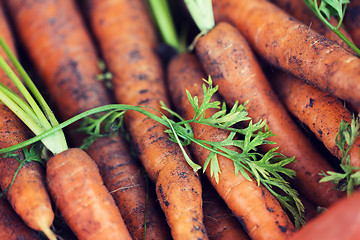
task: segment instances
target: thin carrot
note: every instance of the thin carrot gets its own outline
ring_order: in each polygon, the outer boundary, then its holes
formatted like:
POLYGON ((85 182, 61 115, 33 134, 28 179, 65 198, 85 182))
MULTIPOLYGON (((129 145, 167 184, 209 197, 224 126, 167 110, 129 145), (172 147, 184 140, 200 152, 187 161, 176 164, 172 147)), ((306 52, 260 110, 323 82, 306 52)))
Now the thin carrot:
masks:
MULTIPOLYGON (((306 25, 320 34, 331 40, 336 42, 345 49, 352 52, 351 48, 323 23, 317 17, 306 4, 303 0, 269 0, 299 20, 306 25)), ((340 30, 348 39, 352 39, 347 31, 340 25, 340 30)), ((338 26, 338 20, 332 16, 329 22, 334 26, 338 26)))
POLYGON ((219 195, 206 179, 202 179, 203 193, 203 199, 204 223, 208 231, 208 235, 210 240, 225 240, 229 239, 238 240, 249 240, 249 237, 243 229, 239 222, 234 215, 228 208, 224 202, 219 195))
MULTIPOLYGON (((20 35, 45 83, 50 94, 63 118, 67 119, 81 112, 110 103, 109 95, 102 82, 98 81, 97 77, 100 73, 95 49, 90 39, 80 15, 72 1, 49 1, 41 2, 31 1, 32 7, 28 7, 20 1, 9 1, 9 5, 20 35), (36 10, 36 18, 29 21, 27 17, 32 16, 34 9, 36 10), (38 34, 33 36, 33 30, 38 34), (43 63, 45 58, 47 64, 43 63), (44 43, 39 44, 43 39, 44 43)), ((144 178, 137 162, 130 155, 123 140, 118 136, 110 136, 96 140, 87 151, 97 164, 106 186, 112 195, 129 230, 136 239, 140 239, 144 237, 146 227, 146 239, 166 239, 169 234, 164 218, 151 195, 146 202, 146 188, 144 178)), ((69 136, 78 147, 84 137, 73 133, 69 136)))
POLYGON ((311 240, 323 239, 332 240, 336 240, 340 239, 345 240, 349 240, 358 239, 360 232, 360 220, 359 216, 360 208, 359 202, 360 198, 360 193, 358 192, 347 198, 343 199, 332 206, 319 216, 311 221, 298 232, 299 233, 294 234, 291 240, 300 240, 304 239, 311 240))
MULTIPOLYGON (((256 181, 249 181, 241 174, 235 175, 235 170, 233 162, 222 156, 218 156, 218 160, 221 172, 218 177, 218 184, 216 181, 216 177, 211 174, 209 167, 206 171, 207 177, 228 206, 237 217, 241 218, 249 235, 253 239, 286 239, 294 230, 293 225, 273 195, 266 189, 262 186, 257 185, 256 181)), ((185 119, 192 119, 194 112, 191 105, 187 100, 187 96, 183 89, 187 89, 190 93, 199 97, 199 101, 201 101, 202 85, 201 79, 204 76, 199 62, 193 55, 183 54, 174 58, 171 62, 168 69, 168 81, 171 95, 178 109, 185 119)), ((226 139, 230 133, 223 130, 194 124, 192 127, 196 138, 212 141, 220 141, 226 139)), ((203 166, 207 157, 210 152, 196 145, 192 145, 192 151, 199 163, 203 166)), ((208 109, 206 113, 212 116, 214 109, 208 109)))
POLYGON ((40 239, 40 235, 36 232, 25 225, 21 218, 14 212, 10 205, 4 198, 0 198, 0 239, 7 240, 17 240, 21 239, 32 240, 38 240, 40 239))
MULTIPOLYGON (((279 147, 278 151, 288 157, 295 156, 296 161, 287 165, 287 167, 295 170, 297 175, 295 181, 297 188, 307 197, 321 206, 328 206, 343 196, 341 192, 333 189, 334 185, 329 183, 323 184, 319 184, 321 176, 318 174, 332 168, 310 143, 306 137, 295 124, 279 101, 269 84, 258 64, 255 57, 246 41, 235 28, 226 23, 219 23, 215 28, 206 35, 200 38, 196 46, 196 50, 206 72, 212 76, 215 83, 219 85, 219 92, 225 99, 228 104, 233 104, 237 101, 243 102, 248 101, 248 112, 250 117, 256 121, 260 119, 266 119, 270 130, 277 136, 269 137, 270 140, 276 142, 276 146, 279 147)), ((265 145, 263 149, 269 150, 272 145, 265 145)))
POLYGON ((347 8, 344 20, 345 27, 352 37, 355 43, 359 48, 360 46, 360 1, 358 0, 351 0, 351 1, 347 8))
POLYGON ((338 45, 311 30, 308 26, 302 24, 271 3, 265 0, 255 0, 251 1, 239 0, 213 0, 216 20, 219 21, 224 20, 229 21, 235 25, 245 37, 257 52, 271 63, 334 95, 340 98, 348 101, 356 105, 360 105, 360 98, 358 93, 360 90, 360 59, 346 51, 338 45))
MULTIPOLYGON (((12 183, 14 176, 20 165, 20 163, 14 158, 3 158, 0 159, 0 187, 7 190, 6 196, 17 213, 24 221, 30 227, 38 231, 43 231, 50 238, 55 238, 50 228, 54 219, 54 215, 45 185, 45 176, 43 168, 38 162, 29 162, 24 164, 17 174, 14 182, 12 183)), ((3 104, 0 105, 0 148, 5 148, 23 141, 30 137, 30 133, 17 117, 14 113, 3 104)), ((8 24, 4 15, 2 3, 1 5, 0 14, 0 34, 9 44, 14 51, 14 42, 8 24)), ((4 71, 0 70, 1 83, 13 90, 16 91, 16 87, 7 76, 4 71)), ((21 151, 17 151, 21 160, 24 161, 24 156, 21 151)), ((5 54, 1 48, 0 55, 5 54)))
MULTIPOLYGON (((341 151, 336 143, 336 137, 338 133, 341 120, 351 123, 352 114, 344 105, 342 101, 310 85, 304 83, 299 79, 289 74, 283 73, 278 73, 272 80, 276 91, 281 100, 290 112, 306 125, 324 144, 331 153, 339 159, 343 158, 341 151)), ((360 148, 360 137, 350 150, 350 161, 352 166, 360 167, 360 158, 359 154, 360 148)))
MULTIPOLYGON (((139 0, 128 1, 108 0, 88 0, 91 23, 108 67, 113 76, 113 82, 115 95, 118 102, 133 105, 144 105, 156 109, 161 110, 160 101, 168 103, 163 77, 161 63, 154 51, 157 45, 155 34, 143 2, 139 0)), ((135 112, 125 113, 125 123, 137 147, 139 156, 151 180, 155 182, 157 195, 161 206, 165 214, 174 239, 207 239, 206 232, 203 222, 201 191, 201 185, 197 175, 186 162, 181 150, 177 144, 171 141, 164 131, 166 128, 162 125, 147 117, 135 112)), ((159 112, 150 109, 149 111, 157 116, 161 116, 159 112)))

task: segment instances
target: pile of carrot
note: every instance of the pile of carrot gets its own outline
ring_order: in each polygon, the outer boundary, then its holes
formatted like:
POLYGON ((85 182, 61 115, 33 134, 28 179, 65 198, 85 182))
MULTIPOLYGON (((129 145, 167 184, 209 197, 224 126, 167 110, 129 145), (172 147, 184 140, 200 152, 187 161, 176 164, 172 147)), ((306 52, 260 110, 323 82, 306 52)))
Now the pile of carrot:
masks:
MULTIPOLYGON (((302 0, 212 0, 215 22, 213 26, 192 42, 196 28, 190 29, 187 44, 193 43, 194 49, 165 56, 159 54, 163 39, 156 26, 147 0, 42 0, 5 0, 0 2, 0 35, 25 66, 58 117, 62 122, 88 110, 111 104, 139 106, 150 114, 127 110, 123 116, 122 134, 112 125, 113 133, 103 133, 105 124, 99 125, 102 135, 83 150, 89 133, 81 131, 81 121, 63 129, 71 147, 59 153, 42 152, 45 162, 26 161, 23 149, 0 157, 0 239, 261 239, 317 239, 324 236, 328 239, 353 239, 360 230, 357 183, 351 196, 346 195, 346 182, 321 181, 324 175, 331 172, 341 174, 348 169, 357 177, 360 166, 360 136, 347 151, 349 158, 344 158, 344 152, 348 146, 339 147, 339 128, 344 121, 350 124, 360 109, 360 58, 339 37, 320 21, 302 0), (169 128, 163 122, 178 119, 189 121, 195 116, 194 104, 189 101, 189 92, 200 105, 204 100, 205 79, 210 76, 218 91, 211 97, 211 102, 222 102, 230 107, 239 103, 244 105, 250 121, 234 126, 239 129, 263 120, 273 134, 256 151, 263 154, 275 148, 285 158, 296 158, 285 166, 296 175, 285 179, 301 201, 297 206, 302 219, 297 219, 276 197, 275 193, 287 196, 280 188, 268 189, 249 168, 239 171, 233 160, 219 154, 208 163, 209 155, 218 150, 205 148, 194 142, 180 145, 169 128), (105 71, 110 73, 111 88, 101 78, 105 71), (188 157, 203 169, 196 171, 189 165, 188 157), (215 174, 212 168, 217 165, 220 172, 215 174), (98 66, 100 62, 105 62, 105 69, 98 66), (173 110, 167 112, 164 105, 173 110)), ((34 137, 28 129, 9 108, 0 104, 0 149, 15 145, 34 137)), ((229 130, 192 122, 187 130, 192 137, 203 141, 224 142, 232 136, 229 130)), ((341 32, 359 47, 359 16, 360 1, 352 0, 348 7, 341 32)), ((169 1, 178 30, 188 13, 183 4, 175 5, 169 1)), ((18 95, 19 91, 4 71, 0 70, 0 89, 5 86, 18 95)), ((207 109, 199 118, 219 115, 222 109, 207 109)), ((242 155, 238 147, 230 144, 225 148, 242 155)), ((15 69, 2 48, 0 55, 15 69)), ((331 24, 338 25, 338 19, 331 17, 331 24)), ((234 142, 246 137, 236 136, 234 142)))

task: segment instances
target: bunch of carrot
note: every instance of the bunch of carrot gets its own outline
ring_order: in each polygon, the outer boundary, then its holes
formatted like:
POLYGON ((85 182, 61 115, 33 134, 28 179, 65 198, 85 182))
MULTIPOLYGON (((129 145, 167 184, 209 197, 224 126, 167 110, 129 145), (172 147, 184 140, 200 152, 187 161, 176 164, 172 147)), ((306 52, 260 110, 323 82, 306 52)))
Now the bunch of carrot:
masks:
MULTIPOLYGON (((20 60, 24 55, 47 96, 63 123, 59 124, 16 60, 2 43, 0 66, 8 66, 0 75, 0 97, 5 104, 0 107, 0 151, 20 143, 25 148, 4 155, 0 160, 0 186, 12 207, 29 227, 44 234, 49 239, 59 239, 62 234, 52 225, 55 217, 50 202, 59 214, 55 219, 63 221, 79 239, 290 239, 318 238, 326 231, 324 223, 335 225, 334 220, 344 211, 344 222, 353 216, 349 206, 356 207, 357 193, 348 199, 345 190, 350 194, 357 190, 360 182, 360 122, 353 117, 360 107, 360 57, 319 19, 302 0, 214 0, 201 7, 191 4, 197 1, 184 1, 201 32, 193 43, 194 53, 184 53, 177 36, 169 40, 166 35, 166 29, 175 34, 166 0, 158 1, 154 19, 150 15, 150 8, 146 0, 89 0, 83 1, 61 0, 4 0, 0 7, 0 34, 13 53, 21 45, 20 60), (31 116, 20 120, 36 122, 30 128, 51 152, 41 156, 35 143, 31 148, 25 141, 33 136, 15 114, 20 107, 31 116), (29 106, 35 111, 27 111, 26 95, 10 69, 15 69, 39 102, 50 124, 46 125, 31 102, 29 106), (161 15, 159 27, 164 41, 177 49, 177 54, 164 64, 157 52, 159 42, 153 20, 161 15), (98 65, 100 56, 104 59, 106 70, 111 73, 112 88, 108 89, 99 79, 102 72, 98 65), (90 114, 94 117, 73 124, 65 133, 73 148, 68 148, 61 129, 90 114), (314 144, 301 125, 305 125, 320 140, 314 144), (127 143, 117 132, 121 123, 128 134, 127 143), (200 167, 208 179, 200 181, 200 167), (90 138, 86 151, 79 148, 90 138), (329 208, 328 213, 319 213, 321 208, 329 208), (339 162, 327 159, 331 153, 339 162), (304 227, 304 213, 309 224, 304 227), (11 31, 20 38, 14 40, 11 31), (52 145, 52 139, 62 139, 52 145), (3 16, 3 7, 9 16, 3 16), (14 107, 12 101, 21 103, 14 107)), ((0 201, 0 212, 9 215, 9 221, 0 224, 0 235, 12 240, 25 235, 27 239, 38 239, 38 235, 16 219, 6 202, 0 201)), ((338 28, 349 41, 358 44, 357 33, 360 29, 351 21, 357 17, 358 1, 351 1, 350 12, 344 19, 346 26, 338 28)), ((336 239, 348 225, 343 223, 327 234, 329 239, 336 239)), ((330 24, 337 25, 339 19, 331 17, 330 24)), ((356 234, 356 230, 349 231, 348 240, 356 234)))

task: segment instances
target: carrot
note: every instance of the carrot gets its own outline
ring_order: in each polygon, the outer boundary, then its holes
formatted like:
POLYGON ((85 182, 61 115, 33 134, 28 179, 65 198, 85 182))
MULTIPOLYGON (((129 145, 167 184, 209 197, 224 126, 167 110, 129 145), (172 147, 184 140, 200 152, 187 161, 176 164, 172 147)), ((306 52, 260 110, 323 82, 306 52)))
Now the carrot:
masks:
MULTIPOLYGON (((235 171, 233 162, 222 156, 218 156, 220 171, 218 183, 216 181, 216 177, 211 174, 210 169, 206 169, 206 175, 219 194, 224 200, 228 206, 237 217, 241 218, 248 233, 252 239, 286 239, 294 230, 293 225, 273 195, 266 189, 262 185, 258 186, 256 181, 249 181, 241 174, 235 175, 235 171)), ((182 54, 173 59, 170 64, 168 70, 168 81, 171 95, 174 103, 177 103, 177 107, 185 119, 191 119, 194 113, 191 104, 187 102, 187 97, 183 89, 187 89, 192 94, 200 97, 202 92, 201 81, 203 74, 199 63, 194 56, 187 54, 182 54)), ((226 139, 230 133, 223 130, 194 124, 192 127, 194 132, 194 136, 199 139, 205 139, 211 141, 220 141, 226 139)), ((207 157, 211 152, 196 145, 192 145, 192 151, 199 163, 203 166, 207 157)), ((205 114, 213 115, 211 108, 205 114)))
MULTIPOLYGON (((306 4, 303 0, 269 0, 299 20, 304 24, 308 26, 320 34, 333 41, 338 43, 342 47, 350 52, 352 52, 351 48, 323 23, 317 17, 306 4)), ((348 39, 352 39, 347 31, 340 25, 340 30, 348 39)), ((338 26, 338 20, 332 16, 329 22, 334 26, 338 26)))
MULTIPOLYGON (((344 105, 342 101, 312 86, 307 84, 291 75, 283 73, 279 73, 272 79, 276 90, 281 100, 290 112, 306 125, 316 135, 318 139, 322 141, 329 151, 339 159, 343 158, 342 153, 335 141, 338 133, 341 120, 351 123, 351 118, 352 114, 344 105)), ((360 144, 360 137, 349 151, 351 165, 358 167, 360 166, 359 150, 360 144)))
MULTIPOLYGON (((160 110, 160 101, 168 102, 165 89, 161 64, 154 52, 157 43, 153 28, 142 1, 93 0, 88 2, 89 11, 92 27, 99 43, 108 68, 113 75, 113 85, 116 98, 119 103, 134 105, 142 105, 160 110)), ((186 162, 181 150, 176 143, 172 142, 164 131, 166 128, 162 125, 147 117, 135 112, 127 112, 124 120, 127 127, 137 148, 139 156, 151 180, 156 183, 156 193, 169 225, 174 239, 207 239, 206 232, 203 222, 201 191, 201 185, 197 175, 186 162)), ((151 109, 148 111, 160 117, 159 112, 151 109)))
POLYGON ((229 239, 238 240, 248 240, 249 238, 236 218, 227 207, 227 206, 207 180, 204 179, 202 182, 203 188, 203 199, 204 223, 207 229, 209 238, 211 240, 225 240, 229 239))
MULTIPOLYGON (((100 72, 95 50, 78 12, 72 1, 48 1, 40 3, 33 3, 32 8, 28 8, 19 1, 9 1, 9 6, 22 38, 55 103, 60 113, 65 120, 81 112, 111 103, 104 85, 96 79, 100 72), (27 17, 32 15, 33 10, 37 8, 37 18, 29 22, 27 17), (41 46, 39 51, 39 43, 43 38, 45 42, 41 46), (44 65, 44 54, 47 59, 47 65, 44 65), (51 15, 46 11, 52 9, 51 15), (62 35, 54 33, 62 31, 62 35), (38 33, 32 37, 34 31, 38 33)), ((130 155, 123 140, 118 135, 99 139, 93 143, 87 151, 97 164, 106 185, 116 202, 127 226, 134 237, 140 239, 144 237, 145 232, 144 228, 146 219, 146 238, 151 239, 162 239, 167 238, 169 234, 165 221, 152 197, 146 203, 146 185, 141 170, 137 163, 130 155)), ((69 135, 78 146, 84 137, 77 134, 69 135)))
POLYGON ((360 232, 360 221, 359 214, 360 210, 359 205, 360 195, 359 191, 348 198, 343 199, 332 206, 326 211, 316 218, 311 221, 290 239, 293 240, 302 240, 300 239, 315 240, 320 239, 335 240, 339 239, 346 240, 358 239, 360 232))
POLYGON ((306 223, 313 219, 314 218, 319 215, 318 208, 316 205, 304 197, 305 196, 300 195, 299 197, 304 206, 304 211, 305 215, 304 218, 306 223))
MULTIPOLYGON (((219 23, 213 30, 206 35, 200 38, 196 46, 196 51, 201 61, 206 72, 213 77, 215 83, 219 85, 219 92, 225 99, 228 104, 234 104, 237 100, 241 102, 250 101, 247 105, 249 116, 255 121, 265 118, 270 129, 276 136, 270 137, 270 140, 276 142, 276 146, 280 148, 277 150, 286 156, 295 156, 296 161, 286 166, 296 171, 297 176, 295 182, 298 189, 308 198, 321 206, 329 206, 343 196, 341 192, 333 189, 334 185, 329 183, 323 184, 318 184, 321 177, 319 173, 333 169, 320 154, 314 148, 305 136, 291 119, 285 109, 279 101, 261 70, 251 50, 246 41, 235 28, 226 23, 219 23)), ((272 145, 265 145, 263 149, 269 150, 272 145)))
MULTIPOLYGON (((51 240, 55 237, 50 228, 54 219, 54 215, 45 185, 44 172, 42 166, 37 162, 21 163, 23 165, 17 174, 14 182, 12 183, 13 178, 20 165, 16 159, 11 157, 5 158, 0 158, 0 188, 7 189, 6 196, 17 213, 24 221, 29 226, 38 231, 43 231, 51 240)), ((0 149, 5 148, 23 141, 29 138, 30 134, 26 128, 21 122, 4 104, 0 105, 0 149)), ((1 5, 0 14, 0 34, 10 45, 13 50, 15 49, 13 39, 1 5)), ((1 83, 16 91, 16 87, 7 76, 4 71, 0 70, 1 83)), ((17 151, 21 160, 24 161, 24 156, 21 151, 17 151)), ((1 48, 0 55, 5 54, 1 48)))
POLYGON ((358 93, 360 89, 360 59, 346 51, 338 45, 309 29, 309 27, 302 24, 268 1, 262 0, 245 1, 243 0, 214 0, 214 5, 215 17, 217 21, 226 20, 234 24, 246 38, 254 49, 269 62, 295 75, 325 91, 350 102, 356 105, 360 105, 360 98, 358 93))
POLYGON ((360 7, 360 1, 358 0, 352 0, 348 6, 346 12, 344 20, 344 23, 348 32, 349 32, 355 43, 359 48, 360 46, 360 15, 359 11, 360 7))
POLYGON ((0 199, 0 239, 9 240, 17 240, 21 239, 32 240, 40 239, 40 237, 38 233, 32 230, 27 226, 24 223, 19 217, 13 210, 10 205, 5 199, 1 198, 0 199))
POLYGON ((75 148, 71 148, 56 155, 48 160, 47 165, 47 181, 49 190, 53 200, 63 216, 65 221, 74 232, 79 239, 132 239, 129 234, 113 199, 104 185, 98 169, 95 163, 83 150, 75 148))

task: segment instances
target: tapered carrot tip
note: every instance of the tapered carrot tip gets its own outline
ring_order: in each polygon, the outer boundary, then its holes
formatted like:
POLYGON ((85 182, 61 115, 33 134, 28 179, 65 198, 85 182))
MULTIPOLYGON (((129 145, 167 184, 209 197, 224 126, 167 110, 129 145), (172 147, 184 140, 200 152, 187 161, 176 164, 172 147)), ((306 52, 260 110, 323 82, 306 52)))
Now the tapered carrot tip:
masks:
POLYGON ((53 231, 45 225, 45 227, 41 228, 41 230, 46 236, 49 240, 57 240, 57 238, 53 231))
POLYGON ((51 196, 63 216, 65 221, 73 231, 77 235, 78 239, 90 240, 95 239, 104 240, 123 239, 131 239, 130 235, 126 227, 115 203, 109 192, 104 185, 98 169, 94 161, 83 150, 74 148, 75 149, 69 149, 51 158, 47 164, 47 180, 51 196))

